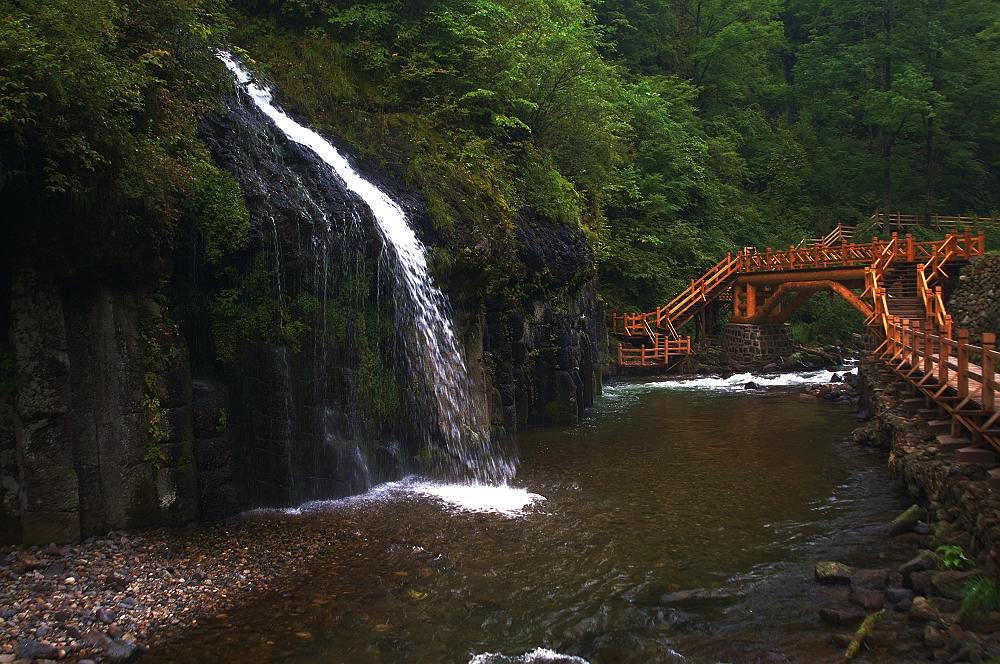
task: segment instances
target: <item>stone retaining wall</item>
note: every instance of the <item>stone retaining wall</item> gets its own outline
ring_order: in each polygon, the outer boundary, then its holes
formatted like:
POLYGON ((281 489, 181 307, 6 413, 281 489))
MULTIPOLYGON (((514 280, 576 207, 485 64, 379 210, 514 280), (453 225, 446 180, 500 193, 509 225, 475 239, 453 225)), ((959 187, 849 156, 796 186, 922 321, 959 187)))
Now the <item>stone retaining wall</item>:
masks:
POLYGON ((795 352, 794 343, 789 325, 781 324, 741 324, 731 323, 726 325, 723 331, 722 344, 723 349, 734 360, 739 363, 745 363, 757 361, 771 361, 786 357, 795 352))
POLYGON ((962 270, 957 287, 951 295, 948 304, 948 310, 953 317, 956 328, 968 328, 972 334, 973 343, 978 343, 981 339, 981 333, 987 331, 1000 332, 1000 274, 1000 255, 987 255, 973 260, 962 270))
POLYGON ((929 429, 926 418, 914 415, 903 407, 902 398, 906 396, 888 374, 870 364, 861 370, 861 391, 864 405, 875 416, 866 429, 856 432, 855 439, 867 437, 867 441, 889 451, 889 469, 913 497, 925 505, 935 541, 939 544, 955 544, 961 546, 992 579, 1000 578, 1000 492, 992 489, 986 467, 980 464, 956 462, 952 452, 941 449, 937 442, 937 435, 948 432, 929 429))

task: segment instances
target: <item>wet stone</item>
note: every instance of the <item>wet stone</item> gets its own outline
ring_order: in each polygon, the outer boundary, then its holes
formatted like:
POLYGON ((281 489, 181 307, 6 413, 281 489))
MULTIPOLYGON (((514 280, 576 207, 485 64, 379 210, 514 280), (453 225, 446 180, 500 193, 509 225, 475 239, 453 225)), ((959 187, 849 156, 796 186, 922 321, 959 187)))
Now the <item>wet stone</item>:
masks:
POLYGON ((852 609, 821 608, 819 612, 820 618, 825 622, 839 626, 850 625, 861 622, 865 618, 865 614, 862 610, 852 609))
POLYGON ((887 569, 867 569, 865 570, 856 570, 850 577, 850 582, 853 588, 878 589, 883 589, 886 587, 888 578, 891 572, 887 569))
POLYGON ((924 510, 917 505, 912 505, 891 522, 889 528, 889 534, 892 536, 898 535, 912 531, 918 523, 925 518, 924 510))
POLYGON ((905 579, 909 579, 911 573, 932 570, 936 570, 938 566, 938 558, 932 551, 924 549, 909 561, 900 566, 899 571, 905 579))
POLYGON ((817 562, 814 569, 814 577, 817 582, 825 584, 847 584, 851 582, 852 568, 839 562, 829 561, 817 562))
POLYGON ((879 590, 860 588, 852 588, 849 598, 852 603, 857 605, 870 612, 883 608, 884 602, 883 593, 879 590))
POLYGON ((946 640, 943 634, 935 627, 931 624, 926 624, 923 633, 923 641, 926 646, 932 648, 940 648, 946 644, 946 640))
POLYGON ((978 571, 961 571, 949 570, 934 573, 931 578, 931 587, 940 595, 947 598, 958 600, 962 598, 965 588, 971 579, 982 574, 978 571))
POLYGON ((936 608, 930 601, 923 597, 918 596, 914 600, 908 615, 911 620, 921 622, 925 622, 939 620, 940 616, 936 608))

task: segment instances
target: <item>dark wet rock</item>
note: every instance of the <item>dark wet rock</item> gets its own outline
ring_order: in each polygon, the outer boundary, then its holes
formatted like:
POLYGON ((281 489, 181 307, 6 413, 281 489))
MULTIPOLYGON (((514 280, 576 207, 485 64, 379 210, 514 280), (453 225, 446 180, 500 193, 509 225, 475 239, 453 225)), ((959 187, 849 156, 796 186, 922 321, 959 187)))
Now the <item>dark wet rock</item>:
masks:
POLYGON ((853 588, 878 589, 885 589, 891 571, 887 569, 861 569, 852 573, 850 577, 850 582, 853 588))
POLYGON ((855 624, 860 622, 864 619, 866 614, 862 611, 855 609, 821 608, 819 612, 820 618, 825 622, 835 625, 842 626, 855 624))
POLYGON ((884 602, 884 596, 881 590, 862 588, 852 588, 849 597, 850 601, 870 612, 883 608, 884 602))
POLYGON ((938 557, 934 552, 924 549, 913 558, 899 567, 899 572, 903 575, 904 581, 908 581, 912 573, 931 570, 936 570, 938 566, 938 557))
POLYGON ((890 588, 886 590, 885 596, 888 601, 893 604, 898 604, 906 600, 912 601, 914 597, 914 593, 912 590, 905 588, 890 588))
POLYGON ((974 612, 961 613, 959 619, 959 623, 964 629, 981 634, 991 634, 996 632, 1000 632, 1000 612, 993 611, 987 614, 974 612))
POLYGON ((117 572, 112 572, 105 577, 105 583, 108 587, 113 589, 122 590, 127 587, 128 583, 127 577, 121 573, 117 572))
POLYGON ((923 597, 918 596, 914 600, 908 615, 911 620, 921 622, 935 621, 940 619, 940 615, 936 607, 930 601, 923 597))
POLYGON ((930 527, 926 522, 922 521, 918 521, 914 527, 912 532, 922 535, 927 535, 931 532, 930 527))
POLYGON ((912 531, 918 522, 926 517, 924 510, 917 505, 913 505, 898 516, 890 523, 889 530, 890 537, 912 531))
POLYGON ((929 623, 925 625, 923 632, 923 641, 926 646, 932 648, 940 648, 946 644, 945 636, 932 624, 929 623))
POLYGON ((101 608, 96 612, 97 619, 101 622, 105 624, 110 624, 114 623, 118 616, 117 612, 105 608, 101 608))
POLYGON ((977 570, 965 571, 949 570, 934 573, 931 578, 931 586, 936 593, 947 598, 957 600, 961 599, 964 593, 965 588, 971 579, 982 574, 977 570))
POLYGON ((21 572, 25 572, 37 570, 44 568, 46 565, 42 560, 30 553, 25 551, 18 554, 13 566, 16 571, 21 572))
POLYGON ((93 648, 102 650, 105 649, 111 640, 106 634, 97 629, 92 629, 83 635, 81 641, 85 644, 93 648))
POLYGON ((113 639, 107 646, 105 650, 104 656, 107 661, 114 662, 128 662, 135 658, 139 653, 135 644, 130 642, 118 639, 113 639))
POLYGON ((17 650, 17 657, 28 660, 39 659, 55 659, 59 657, 59 650, 53 645, 33 639, 24 639, 18 643, 17 650))
POLYGON ((817 582, 825 584, 847 584, 851 582, 851 576, 854 572, 853 568, 838 562, 832 561, 817 562, 814 568, 814 577, 817 582))
POLYGON ((762 387, 757 383, 752 381, 748 381, 743 385, 743 389, 748 390, 756 390, 762 387))
POLYGON ((925 594, 931 589, 931 578, 935 572, 932 570, 928 570, 924 571, 910 573, 910 587, 918 594, 925 594))

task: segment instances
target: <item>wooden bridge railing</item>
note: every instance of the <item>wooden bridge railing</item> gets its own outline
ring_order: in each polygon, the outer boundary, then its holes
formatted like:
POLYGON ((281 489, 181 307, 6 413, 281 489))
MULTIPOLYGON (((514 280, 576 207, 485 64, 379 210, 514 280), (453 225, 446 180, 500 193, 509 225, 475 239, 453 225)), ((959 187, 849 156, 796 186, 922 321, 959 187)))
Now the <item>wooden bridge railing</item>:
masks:
POLYGON ((955 436, 963 429, 969 433, 973 443, 985 442, 1000 452, 1000 429, 996 426, 1000 417, 1000 406, 997 401, 1000 390, 996 375, 996 368, 1000 362, 1000 353, 996 349, 996 334, 989 332, 983 333, 981 346, 969 343, 969 330, 960 329, 953 337, 930 321, 913 321, 894 318, 890 322, 885 341, 876 351, 881 360, 889 364, 896 372, 952 418, 955 436))
POLYGON ((959 229, 972 227, 995 226, 1000 225, 1000 217, 992 217, 957 215, 944 215, 932 214, 928 216, 920 214, 904 214, 897 212, 887 214, 880 212, 876 212, 871 216, 871 220, 888 227, 903 228, 921 226, 931 227, 939 230, 948 229, 959 229))
POLYGON ((849 243, 853 242, 855 227, 840 223, 831 231, 826 236, 815 238, 804 238, 798 245, 799 248, 810 246, 823 246, 830 247, 839 245, 844 242, 849 243))
MULTIPOLYGON (((890 322, 891 310, 886 281, 890 271, 900 269, 899 262, 917 266, 917 274, 905 278, 916 279, 918 292, 928 317, 943 329, 950 329, 940 286, 934 282, 947 275, 942 266, 956 257, 967 258, 985 253, 985 235, 974 235, 968 230, 961 234, 953 233, 939 241, 918 243, 910 233, 903 237, 894 232, 889 240, 874 238, 868 243, 850 243, 843 236, 839 245, 802 247, 791 246, 787 251, 745 249, 734 256, 730 253, 665 305, 647 313, 611 314, 612 333, 653 342, 653 349, 661 348, 660 336, 669 341, 684 341, 690 349, 690 339, 681 339, 676 330, 710 301, 723 298, 740 274, 750 274, 864 267, 864 291, 859 298, 855 292, 848 292, 854 300, 871 302, 863 307, 857 306, 868 317, 868 323, 887 333, 890 322)), ((642 365, 648 358, 668 356, 674 350, 650 352, 648 343, 644 354, 636 349, 623 349, 621 358, 625 363, 642 365)), ((748 294, 747 311, 743 317, 753 322, 756 312, 751 310, 748 294)), ((734 313, 742 304, 733 293, 734 313)), ((826 287, 832 287, 830 277, 824 277, 826 287)), ((788 281, 800 286, 801 278, 788 281)))
POLYGON ((671 339, 664 335, 657 335, 654 346, 630 347, 619 345, 618 350, 618 361, 620 366, 662 366, 668 364, 671 357, 686 356, 691 354, 691 341, 689 337, 675 339, 671 339))

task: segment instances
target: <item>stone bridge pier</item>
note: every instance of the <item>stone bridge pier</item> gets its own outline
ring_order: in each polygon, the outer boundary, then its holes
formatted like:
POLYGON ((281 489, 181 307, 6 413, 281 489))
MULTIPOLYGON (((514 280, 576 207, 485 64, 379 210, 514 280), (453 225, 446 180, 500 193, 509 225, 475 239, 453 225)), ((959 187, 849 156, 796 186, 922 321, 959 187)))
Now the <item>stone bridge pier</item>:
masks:
POLYGON ((724 327, 722 335, 722 348, 734 360, 742 364, 758 361, 772 361, 787 357, 795 351, 794 343, 789 325, 782 323, 729 323, 724 327))

